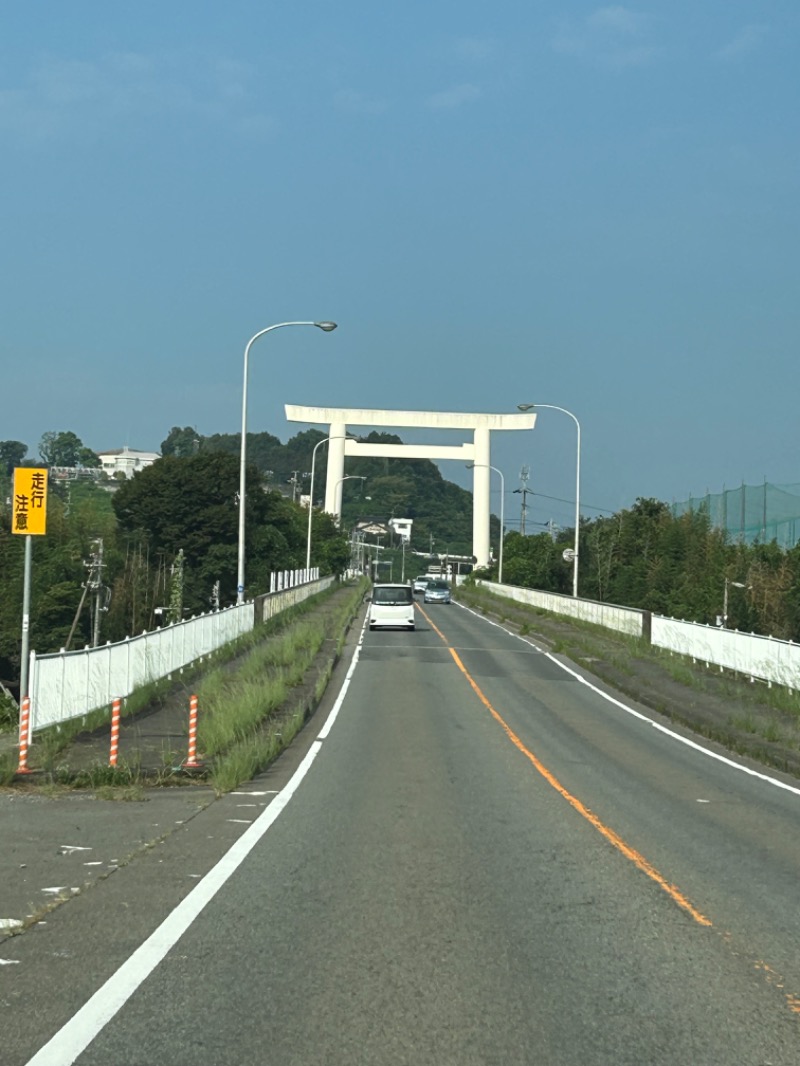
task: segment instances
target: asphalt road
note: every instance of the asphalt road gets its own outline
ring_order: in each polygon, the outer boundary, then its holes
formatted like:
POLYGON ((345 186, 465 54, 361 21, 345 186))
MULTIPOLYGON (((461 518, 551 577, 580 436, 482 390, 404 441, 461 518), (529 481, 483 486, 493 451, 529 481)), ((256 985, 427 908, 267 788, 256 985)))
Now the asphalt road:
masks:
POLYGON ((415 633, 365 632, 331 725, 324 707, 287 755, 253 784, 202 811, 179 833, 54 913, 48 926, 2 944, 2 1066, 64 1066, 255 1066, 293 1064, 469 1064, 795 1066, 800 1062, 800 937, 798 915, 800 790, 796 784, 669 731, 651 714, 609 698, 544 653, 455 605, 424 607, 415 633))

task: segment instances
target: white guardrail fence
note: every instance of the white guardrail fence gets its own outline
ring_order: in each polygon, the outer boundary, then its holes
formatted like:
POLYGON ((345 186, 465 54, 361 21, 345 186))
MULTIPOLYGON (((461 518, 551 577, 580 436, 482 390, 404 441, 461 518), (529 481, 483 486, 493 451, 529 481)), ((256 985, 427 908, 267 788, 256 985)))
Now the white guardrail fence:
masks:
POLYGON ((551 593, 479 580, 480 586, 500 596, 535 607, 647 639, 653 645, 721 669, 732 670, 768 684, 779 684, 793 690, 800 690, 800 644, 696 623, 667 618, 644 611, 551 593))
POLYGON ((167 676, 193 663, 254 628, 256 621, 263 621, 329 587, 336 581, 335 576, 320 578, 316 569, 272 574, 271 592, 245 604, 206 614, 119 642, 95 648, 37 656, 33 650, 30 657, 29 690, 31 701, 30 732, 82 716, 95 709, 109 706, 114 698, 126 698, 138 687, 167 676))

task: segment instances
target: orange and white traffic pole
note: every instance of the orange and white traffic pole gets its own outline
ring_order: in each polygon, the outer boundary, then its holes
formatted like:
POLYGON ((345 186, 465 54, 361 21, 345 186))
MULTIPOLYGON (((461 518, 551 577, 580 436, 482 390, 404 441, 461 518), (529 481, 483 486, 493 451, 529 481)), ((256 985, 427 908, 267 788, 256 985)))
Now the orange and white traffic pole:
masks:
POLYGON ((196 750, 197 744, 198 697, 194 694, 190 699, 189 733, 188 756, 184 764, 185 767, 194 768, 201 767, 203 764, 197 760, 196 750))
POLYGON ((29 742, 30 726, 30 697, 25 697, 22 701, 20 712, 19 755, 18 767, 16 772, 19 776, 33 772, 27 767, 27 759, 29 742))
POLYGON ((121 714, 121 699, 113 699, 112 708, 110 750, 109 764, 112 768, 117 766, 119 743, 120 722, 121 714))

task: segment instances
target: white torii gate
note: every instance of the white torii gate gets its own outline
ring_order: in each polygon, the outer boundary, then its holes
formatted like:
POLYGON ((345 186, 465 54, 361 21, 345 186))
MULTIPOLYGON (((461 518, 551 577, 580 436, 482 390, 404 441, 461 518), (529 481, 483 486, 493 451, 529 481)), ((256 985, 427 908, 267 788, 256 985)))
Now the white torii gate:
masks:
POLYGON ((487 566, 490 560, 490 434, 492 430, 519 430, 535 428, 536 412, 514 414, 466 413, 327 408, 285 404, 286 420, 310 424, 327 424, 329 441, 326 492, 324 509, 338 518, 341 514, 342 488, 345 456, 372 457, 450 459, 473 464, 473 553, 479 566, 487 566), (346 439, 347 426, 458 429, 472 432, 472 441, 457 446, 373 443, 346 439))

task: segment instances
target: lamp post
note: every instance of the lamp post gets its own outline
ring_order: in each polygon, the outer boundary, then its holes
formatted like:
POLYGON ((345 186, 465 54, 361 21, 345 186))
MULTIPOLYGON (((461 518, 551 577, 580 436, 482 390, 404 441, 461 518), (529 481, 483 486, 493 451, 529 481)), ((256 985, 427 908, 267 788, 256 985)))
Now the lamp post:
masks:
POLYGON ((523 412, 539 408, 556 410, 569 416, 574 421, 577 432, 576 465, 575 510, 575 521, 574 548, 572 552, 573 572, 573 597, 577 598, 578 592, 579 544, 580 518, 580 470, 581 448, 581 431, 580 424, 576 416, 570 411, 562 407, 546 404, 518 404, 518 409, 523 412))
POLYGON ((487 467, 499 475, 501 482, 500 521, 501 528, 498 561, 498 583, 503 584, 503 553, 504 531, 504 474, 497 468, 489 464, 469 463, 466 468, 471 469, 477 466, 480 467, 487 467))
POLYGON ((311 545, 314 483, 315 477, 315 461, 318 448, 323 444, 328 443, 332 440, 345 439, 357 439, 348 433, 343 436, 325 437, 315 445, 312 454, 311 477, 310 485, 309 510, 307 536, 306 569, 310 569, 311 565, 311 545))
POLYGON ((751 587, 745 583, 730 580, 725 576, 724 583, 724 596, 722 620, 721 628, 727 628, 728 618, 728 607, 729 587, 743 589, 747 589, 751 587))
POLYGON ((240 458, 239 508, 238 535, 237 598, 237 605, 244 603, 245 580, 245 548, 246 450, 247 398, 249 350, 256 339, 273 330, 288 326, 314 326, 326 332, 330 332, 337 328, 337 324, 329 321, 293 321, 272 325, 256 333, 248 342, 245 348, 244 355, 242 406, 242 418, 240 458))
MULTIPOLYGON (((334 490, 334 498, 336 493, 336 490, 340 484, 347 480, 355 479, 363 481, 367 480, 367 476, 353 475, 347 475, 335 481, 334 490)), ((341 525, 341 513, 338 516, 338 524, 341 525)))

